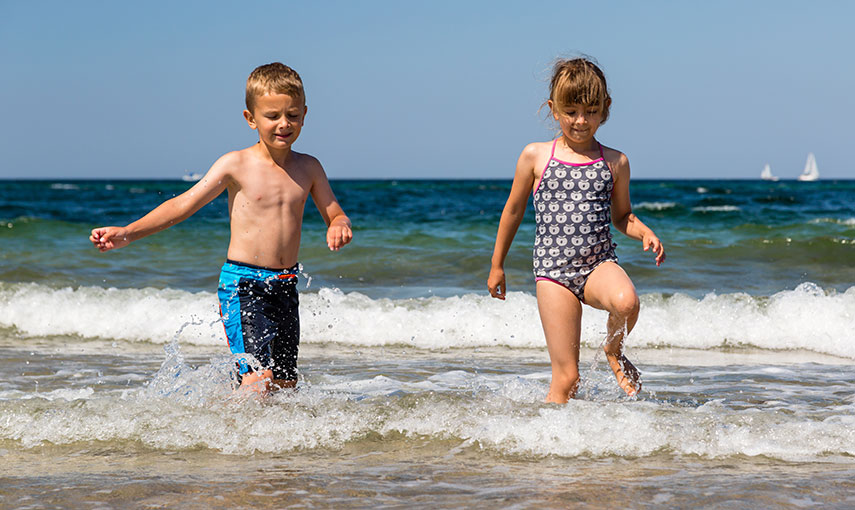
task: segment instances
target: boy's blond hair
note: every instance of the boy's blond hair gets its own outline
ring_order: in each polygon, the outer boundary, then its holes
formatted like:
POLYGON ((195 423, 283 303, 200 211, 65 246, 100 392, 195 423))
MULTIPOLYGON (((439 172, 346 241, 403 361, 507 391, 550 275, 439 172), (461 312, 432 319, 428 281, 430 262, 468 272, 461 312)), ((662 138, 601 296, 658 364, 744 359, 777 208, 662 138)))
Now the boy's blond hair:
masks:
POLYGON ((255 99, 268 93, 279 93, 288 95, 294 98, 300 98, 305 106, 305 94, 302 81, 298 73, 288 66, 278 62, 260 66, 253 70, 247 80, 245 103, 248 111, 252 112, 255 105, 255 99))
POLYGON ((609 110, 611 99, 604 74, 598 66, 587 58, 576 58, 557 61, 553 69, 553 73, 550 83, 550 99, 553 103, 553 109, 558 111, 571 104, 578 104, 603 107, 601 123, 605 123, 609 116, 609 110))

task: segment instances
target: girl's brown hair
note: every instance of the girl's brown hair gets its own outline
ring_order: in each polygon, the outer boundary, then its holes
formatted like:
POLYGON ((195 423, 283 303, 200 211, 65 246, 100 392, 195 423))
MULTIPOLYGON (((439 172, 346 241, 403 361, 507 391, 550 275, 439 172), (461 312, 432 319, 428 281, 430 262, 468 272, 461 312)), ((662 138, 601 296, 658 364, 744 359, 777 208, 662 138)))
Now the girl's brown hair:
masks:
POLYGON ((571 104, 580 104, 588 106, 602 106, 602 124, 608 119, 611 100, 604 74, 600 68, 588 58, 581 57, 572 59, 563 59, 556 62, 550 83, 550 97, 555 111, 559 111, 571 104))

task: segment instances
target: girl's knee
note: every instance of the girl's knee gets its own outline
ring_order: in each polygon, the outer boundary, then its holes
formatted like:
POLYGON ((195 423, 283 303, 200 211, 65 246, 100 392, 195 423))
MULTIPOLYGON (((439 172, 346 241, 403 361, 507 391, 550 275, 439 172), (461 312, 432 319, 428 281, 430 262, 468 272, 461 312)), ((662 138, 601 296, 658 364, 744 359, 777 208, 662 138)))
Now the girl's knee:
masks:
POLYGON ((622 318, 628 318, 637 315, 640 307, 640 303, 637 294, 632 290, 619 293, 614 299, 612 312, 622 318))

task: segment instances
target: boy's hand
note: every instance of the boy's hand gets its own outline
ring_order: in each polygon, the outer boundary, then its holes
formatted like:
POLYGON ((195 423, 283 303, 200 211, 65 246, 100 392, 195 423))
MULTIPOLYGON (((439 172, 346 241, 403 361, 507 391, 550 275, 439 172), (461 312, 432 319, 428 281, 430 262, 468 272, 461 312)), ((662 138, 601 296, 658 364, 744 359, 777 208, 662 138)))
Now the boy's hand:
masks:
POLYGON ((127 246, 130 242, 127 236, 127 232, 125 228, 110 226, 112 227, 101 227, 92 230, 89 239, 100 252, 105 252, 109 250, 127 246))
POLYGON ((646 251, 651 250, 656 255, 655 260, 657 266, 660 266, 665 260, 665 249, 658 237, 657 237, 651 232, 643 235, 642 240, 643 250, 646 251))
POLYGON ((490 272, 487 283, 489 292, 492 297, 505 300, 506 290, 506 283, 504 269, 493 267, 490 272))
POLYGON ((343 225, 332 225, 328 228, 327 235, 327 243, 330 250, 337 251, 351 241, 353 236, 350 226, 345 224, 343 225))

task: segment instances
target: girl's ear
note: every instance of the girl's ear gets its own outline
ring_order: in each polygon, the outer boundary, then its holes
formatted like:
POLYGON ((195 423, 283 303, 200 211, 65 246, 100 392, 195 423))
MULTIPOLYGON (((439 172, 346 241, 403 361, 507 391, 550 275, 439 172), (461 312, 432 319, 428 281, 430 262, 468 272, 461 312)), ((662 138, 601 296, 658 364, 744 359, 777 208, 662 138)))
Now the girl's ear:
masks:
POLYGON ((247 110, 243 110, 243 115, 248 124, 251 129, 255 130, 257 127, 256 123, 253 116, 251 112, 247 110))
POLYGON ((553 102, 550 98, 547 102, 548 107, 549 107, 553 117, 557 122, 558 119, 558 113, 555 111, 553 102))

